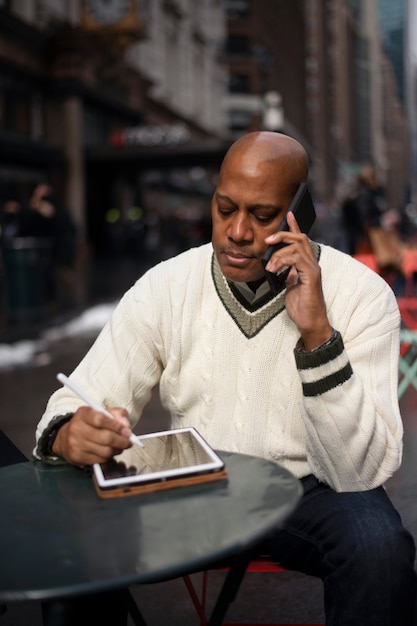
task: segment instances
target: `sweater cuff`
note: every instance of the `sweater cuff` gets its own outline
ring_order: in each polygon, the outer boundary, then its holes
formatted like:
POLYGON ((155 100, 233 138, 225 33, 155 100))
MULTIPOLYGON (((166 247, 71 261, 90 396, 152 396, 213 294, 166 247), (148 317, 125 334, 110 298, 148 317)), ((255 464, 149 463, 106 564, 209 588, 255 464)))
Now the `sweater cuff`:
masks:
POLYGON ((328 342, 315 351, 306 352, 295 349, 294 352, 296 364, 302 384, 303 394, 306 397, 311 397, 318 396, 346 382, 352 376, 353 372, 348 356, 344 348, 343 340, 339 331, 336 331, 330 342, 328 342))
POLYGON ((60 427, 67 422, 73 417, 73 413, 69 413, 62 415, 58 415, 53 418, 43 432, 37 443, 36 454, 39 460, 51 465, 59 465, 64 464, 67 462, 60 457, 54 455, 52 451, 52 446, 56 436, 60 427))

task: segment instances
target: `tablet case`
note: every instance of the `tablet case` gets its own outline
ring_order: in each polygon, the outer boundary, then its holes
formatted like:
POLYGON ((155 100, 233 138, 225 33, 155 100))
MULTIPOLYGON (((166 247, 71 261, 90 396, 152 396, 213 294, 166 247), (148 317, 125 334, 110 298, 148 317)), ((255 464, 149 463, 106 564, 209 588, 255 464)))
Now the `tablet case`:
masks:
POLYGON ((94 475, 93 476, 93 481, 96 492, 100 498, 106 499, 113 498, 118 498, 154 492, 169 489, 189 486, 226 479, 228 475, 227 469, 224 469, 219 471, 201 474, 193 476, 182 477, 168 480, 148 483, 140 485, 127 485, 120 487, 105 489, 100 488, 94 475))

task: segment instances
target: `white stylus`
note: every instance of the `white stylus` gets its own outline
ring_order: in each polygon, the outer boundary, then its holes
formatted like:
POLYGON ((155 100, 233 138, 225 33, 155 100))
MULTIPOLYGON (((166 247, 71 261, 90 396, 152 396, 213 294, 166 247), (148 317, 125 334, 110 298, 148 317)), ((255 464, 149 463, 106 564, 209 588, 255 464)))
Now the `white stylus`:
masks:
MULTIPOLYGON (((69 388, 92 408, 103 413, 112 419, 115 417, 107 410, 92 399, 81 389, 74 382, 69 380, 69 378, 62 373, 58 373, 57 378, 61 383, 69 388)), ((137 436, 132 432, 129 438, 132 443, 137 444, 142 447, 144 447, 143 444, 137 436)))

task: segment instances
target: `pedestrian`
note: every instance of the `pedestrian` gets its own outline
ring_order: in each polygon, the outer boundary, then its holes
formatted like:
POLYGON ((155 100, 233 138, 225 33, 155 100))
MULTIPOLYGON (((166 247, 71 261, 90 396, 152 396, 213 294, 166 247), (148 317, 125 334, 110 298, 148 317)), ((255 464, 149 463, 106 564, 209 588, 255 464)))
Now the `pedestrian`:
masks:
POLYGON ((29 198, 27 211, 25 213, 25 217, 23 231, 25 236, 47 239, 53 241, 55 234, 56 209, 52 193, 51 186, 45 182, 41 182, 34 185, 29 198))
POLYGON ((403 431, 397 395, 400 314, 393 292, 382 278, 344 252, 311 240, 300 231, 293 215, 288 215, 289 232, 276 231, 300 183, 308 181, 308 157, 302 145, 287 135, 267 131, 247 133, 234 143, 225 156, 211 204, 212 241, 182 253, 151 268, 124 295, 102 332, 70 377, 113 414, 114 420, 87 406, 65 387, 54 392, 38 425, 34 456, 48 463, 86 466, 104 461, 130 446, 129 435, 158 383, 163 405, 170 413, 172 427, 194 426, 212 447, 272 459, 300 478, 304 492, 297 509, 267 543, 268 554, 285 567, 323 579, 326 626, 414 626, 416 583, 414 543, 383 487, 401 464, 403 431), (274 253, 265 269, 275 273, 285 266, 292 267, 279 293, 271 293, 261 260, 267 246, 280 242, 288 244, 274 253))
POLYGON ((52 195, 52 190, 49 184, 45 182, 39 182, 34 185, 30 194, 27 206, 23 213, 21 231, 21 236, 33 240, 33 247, 37 249, 38 253, 42 255, 42 262, 44 269, 45 297, 49 308, 54 309, 56 300, 56 285, 54 265, 55 238, 56 236, 56 209, 52 195))
POLYGON ((68 210, 62 207, 50 184, 46 182, 39 182, 34 186, 28 202, 28 209, 25 213, 22 229, 22 234, 27 237, 32 237, 43 242, 48 248, 49 261, 46 274, 48 299, 51 307, 55 310, 72 306, 75 300, 75 286, 76 278, 74 269, 75 265, 77 245, 77 228, 68 210))
POLYGON ((381 226, 384 210, 382 199, 383 194, 376 173, 375 168, 371 165, 365 165, 359 170, 356 181, 356 187, 345 199, 342 205, 342 217, 344 226, 349 244, 348 250, 350 254, 364 254, 372 252, 372 246, 369 235, 369 228, 381 226))
POLYGON ((357 175, 357 188, 355 193, 347 197, 342 206, 343 223, 348 242, 348 252, 353 255, 373 255, 379 273, 392 285, 402 283, 403 274, 402 261, 402 245, 397 228, 392 228, 391 211, 386 210, 383 189, 380 184, 375 169, 372 165, 364 165, 357 175))

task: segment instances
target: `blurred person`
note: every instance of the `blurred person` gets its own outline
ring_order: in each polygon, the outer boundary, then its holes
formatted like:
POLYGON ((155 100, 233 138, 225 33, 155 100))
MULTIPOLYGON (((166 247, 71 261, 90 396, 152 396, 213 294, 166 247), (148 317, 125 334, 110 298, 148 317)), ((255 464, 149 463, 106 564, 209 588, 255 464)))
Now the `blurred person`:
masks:
POLYGON ((255 455, 279 462, 301 480, 304 493, 295 512, 260 550, 285 567, 323 579, 326 626, 414 626, 416 593, 415 545, 383 487, 401 464, 403 431, 397 396, 400 317, 394 293, 383 279, 350 256, 327 245, 314 242, 301 232, 293 215, 288 214, 289 232, 276 232, 300 183, 308 180, 309 165, 306 151, 296 140, 279 133, 265 131, 245 134, 232 145, 223 161, 211 205, 212 241, 151 267, 122 298, 108 323, 70 377, 112 413, 114 419, 90 408, 65 387, 53 392, 37 428, 34 457, 47 463, 86 466, 105 461, 131 446, 129 436, 158 383, 163 407, 170 412, 172 427, 194 426, 215 449, 255 455), (270 291, 261 260, 267 246, 281 242, 288 244, 273 254, 266 269, 274 273, 288 265, 292 267, 278 294, 270 291))
POLYGON ((27 207, 23 215, 21 233, 22 237, 33 238, 33 245, 42 250, 45 267, 45 283, 46 297, 49 307, 54 308, 56 299, 56 286, 54 266, 54 260, 56 221, 56 210, 52 196, 52 191, 50 185, 44 182, 34 184, 30 195, 27 207))
POLYGON ((25 236, 41 239, 48 243, 50 252, 50 265, 48 269, 48 292, 51 306, 56 309, 61 307, 65 308, 73 304, 76 278, 74 268, 76 259, 77 241, 77 229, 68 211, 60 205, 58 199, 54 194, 50 184, 42 182, 35 185, 30 196, 27 210, 22 231, 25 236))
POLYGON ((310 233, 311 236, 318 242, 327 244, 342 251, 347 251, 347 246, 345 229, 341 225, 341 210, 340 205, 335 198, 330 197, 326 197, 321 201, 315 201, 317 216, 317 220, 310 233))
POLYGON ((365 165, 359 172, 357 176, 357 187, 345 200, 342 206, 342 212, 343 224, 347 235, 348 243, 348 252, 352 255, 371 252, 372 248, 369 236, 369 228, 372 226, 377 227, 381 226, 381 219, 383 215, 383 207, 381 201, 381 191, 374 167, 370 165, 365 165))
POLYGON ((55 234, 55 229, 56 209, 50 185, 42 182, 35 185, 31 192, 28 204, 28 209, 25 214, 24 235, 28 236, 53 239, 55 234))
POLYGON ((379 183, 374 166, 366 165, 359 172, 357 179, 358 186, 356 194, 346 199, 342 207, 343 221, 348 241, 348 252, 353 255, 368 254, 373 254, 377 264, 379 273, 392 285, 397 284, 402 284, 402 247, 397 228, 393 228, 392 212, 385 209, 383 198, 383 191, 379 183))

